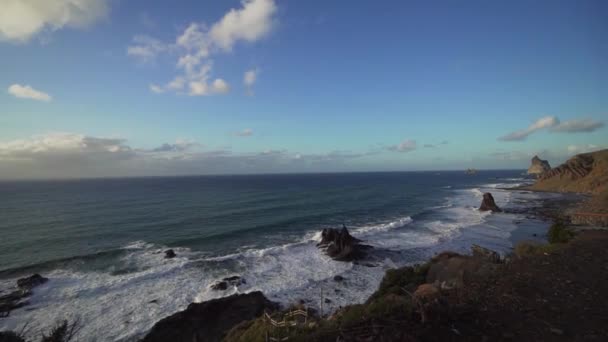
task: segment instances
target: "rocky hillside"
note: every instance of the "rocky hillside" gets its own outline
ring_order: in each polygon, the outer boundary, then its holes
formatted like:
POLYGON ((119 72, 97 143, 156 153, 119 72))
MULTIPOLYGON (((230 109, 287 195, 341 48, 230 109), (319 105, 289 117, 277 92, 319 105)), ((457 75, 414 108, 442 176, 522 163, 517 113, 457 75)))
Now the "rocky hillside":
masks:
POLYGON ((608 191, 608 149, 590 153, 579 154, 571 158, 563 164, 541 174, 537 182, 529 188, 533 190, 564 192, 576 192, 594 194, 600 194, 608 191))
POLYGON ((531 161, 531 165, 528 170, 527 173, 530 175, 536 175, 538 176, 542 174, 547 171, 551 170, 550 164, 545 160, 540 159, 538 156, 534 156, 531 161))

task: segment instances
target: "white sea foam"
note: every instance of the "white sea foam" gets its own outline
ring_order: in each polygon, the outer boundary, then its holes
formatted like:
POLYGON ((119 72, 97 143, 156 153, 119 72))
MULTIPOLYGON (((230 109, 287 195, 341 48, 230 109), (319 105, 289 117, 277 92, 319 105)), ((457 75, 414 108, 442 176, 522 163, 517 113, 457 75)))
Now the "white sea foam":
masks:
MULTIPOLYGON (((57 320, 66 319, 84 322, 77 339, 85 341, 108 341, 137 340, 159 320, 186 307, 190 302, 199 302, 234 293, 261 290, 270 299, 286 304, 308 298, 310 306, 318 308, 322 292, 332 302, 324 305, 326 310, 333 310, 340 306, 364 301, 377 287, 386 269, 419 260, 401 258, 398 253, 379 261, 380 267, 370 267, 334 261, 319 251, 315 245, 321 238, 320 228, 307 233, 292 243, 262 248, 241 248, 238 252, 222 256, 208 257, 205 253, 172 246, 178 257, 165 260, 163 251, 168 248, 143 241, 136 241, 123 247, 126 253, 117 258, 115 268, 101 272, 78 272, 67 270, 56 270, 44 275, 50 278, 49 282, 35 289, 28 307, 13 311, 9 317, 0 320, 0 330, 10 329, 19 330, 26 321, 34 328, 29 331, 31 336, 47 331, 57 320), (224 291, 212 291, 209 286, 214 282, 230 275, 240 275, 247 281, 244 285, 224 291), (339 283, 332 282, 335 275, 341 275, 347 279, 339 283)), ((515 226, 508 221, 513 219, 506 214, 493 215, 489 212, 481 213, 477 209, 483 190, 490 187, 483 186, 468 190, 450 190, 446 205, 433 207, 432 216, 413 221, 408 215, 391 221, 351 228, 353 235, 376 247, 396 251, 412 249, 438 249, 446 243, 457 240, 464 231, 490 245, 507 246, 510 232, 515 226)), ((499 207, 507 204, 513 193, 493 188, 492 192, 499 207)), ((15 279, 9 279, 0 284, 14 284, 15 279)))

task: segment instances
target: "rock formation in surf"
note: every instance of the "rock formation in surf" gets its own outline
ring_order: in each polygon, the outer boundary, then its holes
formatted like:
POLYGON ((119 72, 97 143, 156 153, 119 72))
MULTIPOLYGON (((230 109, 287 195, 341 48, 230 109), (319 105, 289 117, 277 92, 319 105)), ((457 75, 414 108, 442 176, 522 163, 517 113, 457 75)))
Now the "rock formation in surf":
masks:
POLYGON ((216 282, 209 287, 213 290, 221 290, 219 291, 227 290, 229 286, 237 287, 246 283, 245 279, 240 277, 241 276, 230 276, 232 277, 228 277, 216 282))
POLYGON ((29 304, 29 302, 25 299, 32 295, 32 289, 47 282, 48 278, 43 277, 38 273, 28 277, 17 279, 17 286, 18 290, 13 291, 8 294, 0 296, 0 317, 8 317, 11 311, 29 304))
POLYGON ((479 209, 481 211, 486 211, 501 212, 502 210, 497 206, 491 193, 484 193, 483 195, 483 199, 481 205, 479 209))
POLYGON ((229 330, 234 326, 242 322, 256 318, 263 314, 265 310, 272 311, 278 308, 277 304, 270 301, 259 291, 235 295, 199 303, 191 303, 186 310, 176 313, 157 322, 141 342, 190 341, 221 341, 229 330))
POLYGON ((531 165, 528 170, 526 174, 533 175, 534 175, 538 177, 545 172, 546 172, 552 169, 551 168, 548 162, 548 161, 540 159, 538 156, 534 156, 531 161, 531 165))
POLYGON ((365 250, 366 250, 372 247, 366 245, 360 244, 361 240, 352 237, 345 226, 341 229, 335 229, 333 228, 323 229, 321 242, 317 244, 317 247, 325 249, 326 254, 335 260, 340 261, 351 261, 359 259, 365 256, 365 250))

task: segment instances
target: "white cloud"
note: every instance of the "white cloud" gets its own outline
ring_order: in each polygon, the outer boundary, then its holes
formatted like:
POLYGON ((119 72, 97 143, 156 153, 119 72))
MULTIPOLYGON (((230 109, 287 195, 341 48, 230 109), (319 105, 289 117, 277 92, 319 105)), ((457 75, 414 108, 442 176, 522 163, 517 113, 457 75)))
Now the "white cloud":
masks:
POLYGON ((213 81, 213 90, 215 93, 219 93, 221 94, 229 92, 230 88, 228 84, 225 80, 219 78, 213 81))
POLYGON ((108 11, 108 0, 0 0, 0 40, 5 40, 24 43, 28 41, 36 35, 44 31, 55 31, 65 27, 82 28, 87 26, 104 17, 108 11))
POLYGON ((417 146, 417 145, 415 140, 407 139, 409 140, 404 140, 404 141, 397 145, 390 146, 389 145, 388 150, 399 152, 408 152, 416 150, 417 146))
POLYGON ((270 32, 273 24, 273 16, 277 9, 273 0, 242 0, 242 8, 238 9, 232 9, 218 22, 213 25, 210 32, 210 35, 214 42, 223 49, 230 50, 237 40, 242 40, 252 42, 257 40, 263 37, 270 32))
POLYGON ((133 37, 133 42, 134 44, 127 47, 127 55, 131 56, 137 59, 141 62, 150 62, 154 60, 158 54, 168 49, 167 46, 157 39, 144 35, 137 35, 133 37))
POLYGON ((248 137, 253 135, 253 130, 249 128, 247 128, 235 133, 236 136, 244 137, 248 137))
POLYGON ((604 122, 597 121, 590 119, 575 119, 573 120, 565 121, 549 129, 553 132, 578 133, 579 132, 592 132, 604 126, 604 122))
POLYGON ((35 89, 28 85, 23 86, 19 84, 14 84, 8 87, 8 93, 16 97, 41 101, 51 101, 52 97, 48 94, 44 92, 35 89))
POLYGON ((537 131, 542 129, 547 128, 553 127, 559 124, 559 119, 554 116, 547 116, 539 119, 532 124, 527 128, 523 130, 516 131, 499 138, 499 140, 508 141, 520 141, 525 140, 528 136, 537 131))
MULTIPOLYGON (((187 93, 192 96, 201 96, 227 93, 230 89, 228 84, 223 78, 216 78, 211 82, 213 61, 211 57, 223 51, 230 51, 238 41, 254 42, 266 36, 272 30, 276 5, 274 0, 242 0, 240 9, 231 9, 217 22, 209 28, 203 23, 191 23, 176 39, 174 44, 166 44, 149 37, 136 36, 134 40, 138 44, 128 47, 128 54, 141 60, 150 61, 160 53, 170 51, 178 54, 176 65, 181 72, 161 89, 180 92, 188 85, 187 93)), ((251 84, 255 83, 255 73, 251 84)))

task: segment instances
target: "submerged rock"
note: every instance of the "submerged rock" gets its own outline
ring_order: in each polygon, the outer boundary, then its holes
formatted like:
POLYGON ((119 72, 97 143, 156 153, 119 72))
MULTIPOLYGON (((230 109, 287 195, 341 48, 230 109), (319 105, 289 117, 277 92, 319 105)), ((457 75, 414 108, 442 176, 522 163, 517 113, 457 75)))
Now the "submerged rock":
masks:
POLYGON ((337 276, 334 276, 333 280, 337 282, 340 282, 344 280, 344 277, 340 275, 335 275, 337 276))
POLYGON ((210 286, 212 290, 221 290, 219 291, 227 290, 229 286, 239 286, 246 283, 245 279, 240 277, 241 276, 233 276, 225 278, 224 278, 220 281, 215 282, 215 283, 210 286))
POLYGON ((27 277, 18 279, 17 281, 17 285, 20 290, 30 290, 37 286, 41 285, 48 281, 48 278, 42 277, 42 276, 38 274, 34 274, 34 275, 27 277))
POLYGON ((11 311, 29 304, 25 299, 32 295, 32 289, 47 282, 48 279, 38 274, 34 274, 28 277, 17 279, 17 286, 18 290, 9 293, 0 297, 0 317, 5 317, 9 316, 11 311))
POLYGON ((164 342, 220 341, 232 327, 241 322, 259 317, 266 310, 274 310, 278 308, 277 304, 268 300, 260 291, 245 294, 235 295, 199 303, 191 303, 186 310, 176 313, 156 323, 142 341, 147 342, 164 342))
POLYGON ((531 165, 528 170, 526 174, 532 175, 539 176, 545 172, 551 170, 551 168, 548 162, 548 161, 540 159, 538 156, 534 156, 531 161, 531 165))
POLYGON ((325 249, 326 254, 335 260, 340 261, 351 261, 359 259, 365 256, 365 250, 370 249, 370 246, 360 244, 361 240, 352 237, 345 226, 341 229, 335 229, 333 228, 323 229, 321 242, 317 244, 317 247, 325 249))
POLYGON ((176 257, 176 253, 171 249, 165 251, 165 258, 170 259, 176 257))
POLYGON ((497 206, 491 193, 484 193, 483 195, 483 199, 481 205, 479 209, 481 211, 486 211, 501 212, 502 210, 497 206))

